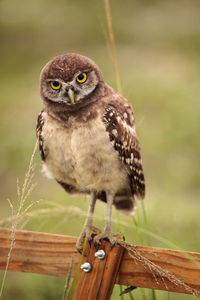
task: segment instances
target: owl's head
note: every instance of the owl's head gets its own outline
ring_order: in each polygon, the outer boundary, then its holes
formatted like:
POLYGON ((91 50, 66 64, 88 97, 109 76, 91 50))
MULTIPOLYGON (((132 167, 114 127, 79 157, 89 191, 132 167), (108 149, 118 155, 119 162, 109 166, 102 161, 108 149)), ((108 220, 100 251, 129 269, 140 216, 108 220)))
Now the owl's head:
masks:
POLYGON ((50 102, 64 105, 69 107, 76 106, 76 104, 86 102, 90 99, 92 95, 98 96, 102 96, 104 90, 103 85, 104 85, 104 81, 102 73, 96 64, 90 59, 84 56, 77 54, 73 54, 71 53, 58 56, 54 58, 46 64, 41 73, 40 82, 40 89, 42 98, 46 101, 50 102))

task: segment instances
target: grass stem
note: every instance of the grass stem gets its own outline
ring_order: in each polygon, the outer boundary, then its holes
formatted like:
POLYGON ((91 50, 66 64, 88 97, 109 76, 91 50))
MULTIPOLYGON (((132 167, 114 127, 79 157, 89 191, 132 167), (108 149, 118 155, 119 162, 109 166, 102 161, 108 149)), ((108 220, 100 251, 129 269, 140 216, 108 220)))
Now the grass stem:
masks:
POLYGON ((117 89, 121 94, 122 92, 121 82, 120 78, 118 64, 116 49, 114 36, 112 24, 112 20, 111 16, 109 0, 104 0, 105 9, 107 22, 109 37, 111 50, 111 54, 114 70, 116 81, 117 89))
POLYGON ((2 281, 0 291, 0 298, 2 297, 6 279, 8 269, 11 257, 12 251, 14 247, 15 241, 15 235, 19 219, 21 213, 24 208, 25 203, 33 188, 33 186, 31 183, 33 176, 34 169, 33 162, 34 164, 34 159, 38 144, 38 142, 36 142, 31 158, 28 169, 27 173, 26 173, 22 189, 20 189, 19 181, 17 178, 17 189, 18 203, 17 212, 15 218, 13 218, 14 216, 14 208, 11 201, 9 199, 9 204, 11 208, 12 216, 13 220, 11 228, 11 242, 9 252, 8 252, 6 265, 2 281))

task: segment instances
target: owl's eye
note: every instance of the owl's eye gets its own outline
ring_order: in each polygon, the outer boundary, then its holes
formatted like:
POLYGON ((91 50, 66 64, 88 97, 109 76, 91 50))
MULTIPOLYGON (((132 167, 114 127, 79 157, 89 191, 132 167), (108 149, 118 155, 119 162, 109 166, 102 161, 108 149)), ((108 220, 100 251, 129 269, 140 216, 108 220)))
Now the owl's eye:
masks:
POLYGON ((52 89, 57 90, 59 90, 61 88, 61 84, 57 81, 51 81, 50 84, 52 89))
POLYGON ((84 73, 79 74, 76 79, 77 82, 80 83, 84 83, 87 79, 87 75, 84 71, 84 73))

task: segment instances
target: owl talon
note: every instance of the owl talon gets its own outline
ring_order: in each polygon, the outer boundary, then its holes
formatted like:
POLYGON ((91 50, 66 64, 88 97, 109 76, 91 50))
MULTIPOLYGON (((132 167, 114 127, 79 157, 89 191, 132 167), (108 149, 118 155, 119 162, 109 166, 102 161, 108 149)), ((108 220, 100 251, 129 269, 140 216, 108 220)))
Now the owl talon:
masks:
POLYGON ((85 256, 87 255, 83 253, 83 249, 79 249, 77 246, 76 248, 79 253, 80 254, 84 256, 85 256))
POLYGON ((89 247, 91 248, 92 239, 93 238, 89 237, 88 238, 89 247))
POLYGON ((86 233, 84 232, 83 231, 77 241, 76 246, 77 251, 82 255, 85 256, 84 251, 83 253, 85 242, 86 233))
POLYGON ((87 238, 90 248, 91 246, 91 245, 93 237, 101 233, 100 229, 96 228, 98 227, 90 226, 85 227, 87 228, 83 228, 83 230, 80 235, 77 241, 76 246, 77 251, 82 255, 83 254, 83 250, 85 245, 85 239, 87 238))
POLYGON ((109 241, 111 244, 111 250, 116 244, 120 244, 120 241, 125 239, 123 234, 121 233, 114 234, 110 231, 105 231, 99 234, 94 237, 94 244, 95 248, 101 244, 101 240, 103 239, 109 241))
POLYGON ((99 246, 99 245, 95 240, 94 242, 94 246, 97 251, 99 246))
POLYGON ((110 249, 111 251, 113 248, 116 244, 116 242, 112 242, 110 249))

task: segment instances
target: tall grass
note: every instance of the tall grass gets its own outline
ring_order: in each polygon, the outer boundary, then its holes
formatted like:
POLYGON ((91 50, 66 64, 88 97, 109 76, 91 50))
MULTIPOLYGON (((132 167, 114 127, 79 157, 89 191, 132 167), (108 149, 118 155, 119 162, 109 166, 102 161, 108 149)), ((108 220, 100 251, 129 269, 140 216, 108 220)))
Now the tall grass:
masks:
POLYGON ((12 216, 11 237, 11 243, 9 251, 7 257, 6 267, 4 273, 1 285, 0 294, 0 298, 2 297, 6 279, 8 269, 11 257, 15 242, 15 235, 17 227, 19 223, 21 213, 22 214, 26 214, 31 207, 35 205, 39 201, 33 202, 28 202, 27 200, 35 186, 32 182, 34 175, 34 159, 35 155, 38 145, 38 143, 36 142, 30 161, 27 173, 26 174, 21 188, 20 186, 18 178, 17 181, 17 192, 18 200, 16 209, 14 208, 14 204, 12 203, 10 199, 8 199, 9 204, 11 209, 12 216))

